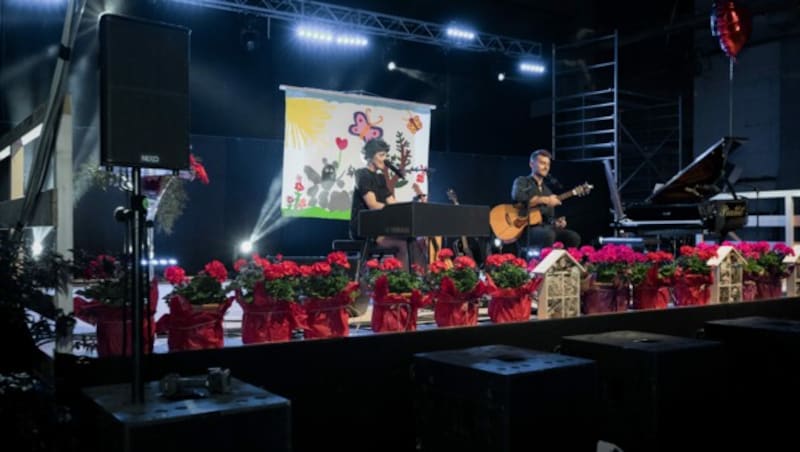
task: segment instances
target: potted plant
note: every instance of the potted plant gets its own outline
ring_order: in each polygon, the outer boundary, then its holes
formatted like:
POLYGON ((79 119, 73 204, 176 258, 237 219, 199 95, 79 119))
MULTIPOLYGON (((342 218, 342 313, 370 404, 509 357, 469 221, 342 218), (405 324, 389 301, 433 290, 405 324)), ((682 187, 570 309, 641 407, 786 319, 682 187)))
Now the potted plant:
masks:
POLYGON ((713 281, 713 275, 707 261, 716 255, 718 246, 714 244, 700 243, 694 247, 686 245, 679 247, 680 254, 676 261, 674 293, 676 306, 697 305, 704 305, 709 302, 711 295, 711 285, 713 281))
POLYGON ((220 261, 214 260, 205 265, 204 269, 192 278, 187 278, 184 270, 176 265, 165 268, 164 276, 173 287, 172 292, 165 296, 171 311, 160 319, 157 326, 168 331, 168 346, 171 351, 213 348, 222 348, 224 344, 224 336, 222 322, 225 313, 232 302, 232 298, 228 298, 225 290, 222 285, 227 279, 227 269, 220 261))
POLYGON ((644 261, 639 260, 631 266, 627 277, 633 288, 633 296, 632 305, 633 309, 662 309, 668 306, 670 298, 670 287, 674 282, 674 278, 676 267, 674 263, 674 256, 670 253, 662 251, 647 252, 644 261))
POLYGON ((458 256, 451 262, 452 252, 448 249, 443 249, 438 253, 437 260, 429 264, 429 272, 427 276, 427 284, 430 289, 430 296, 434 304, 434 317, 437 325, 441 327, 473 325, 477 324, 478 304, 479 298, 485 294, 487 288, 479 278, 479 273, 475 261, 467 256, 458 256))
MULTIPOLYGON (((86 287, 77 291, 73 301, 73 311, 76 317, 96 326, 97 346, 97 353, 100 357, 120 355, 131 355, 133 347, 132 322, 132 311, 130 307, 128 286, 129 274, 121 263, 113 256, 102 254, 92 259, 86 266, 82 275, 85 279, 86 287)), ((151 285, 147 304, 143 307, 145 323, 142 327, 144 340, 144 353, 151 353, 155 336, 155 325, 154 316, 158 299, 158 286, 155 279, 151 285)))
POLYGON ((414 331, 417 325, 417 310, 423 303, 423 298, 420 290, 422 286, 422 280, 418 272, 409 272, 404 270, 402 262, 395 258, 385 258, 381 263, 376 258, 366 262, 367 271, 366 276, 368 287, 373 291, 373 307, 371 323, 373 331, 380 332, 414 331))
POLYGON ((518 258, 512 254, 495 254, 487 257, 484 268, 487 276, 488 294, 490 298, 488 310, 489 316, 493 322, 500 323, 523 321, 529 320, 532 308, 531 295, 543 280, 539 278, 532 278, 527 268, 527 264, 524 259, 518 258))
POLYGON ((298 283, 300 272, 298 264, 288 260, 284 261, 279 254, 274 263, 255 254, 250 261, 241 259, 234 263, 235 277, 228 288, 235 290, 237 301, 243 310, 242 325, 242 340, 244 344, 268 342, 286 341, 290 339, 292 330, 303 326, 305 315, 299 304, 298 283))
POLYGON ((629 299, 629 287, 626 275, 629 267, 637 262, 644 262, 645 256, 634 251, 631 247, 624 245, 607 244, 598 250, 589 253, 586 257, 588 270, 591 275, 591 279, 588 288, 582 295, 582 313, 587 314, 617 312, 627 310, 629 299))
POLYGON ((782 279, 789 275, 789 266, 783 262, 786 255, 794 255, 794 250, 782 243, 776 243, 771 249, 768 242, 739 242, 735 246, 747 260, 744 270, 744 277, 743 300, 778 298, 782 296, 782 279))
POLYGON ((349 316, 346 307, 353 302, 357 293, 358 283, 350 279, 347 270, 351 267, 344 252, 331 252, 324 261, 316 262, 311 265, 301 265, 298 270, 300 274, 299 287, 304 298, 303 306, 307 316, 307 321, 304 329, 305 339, 314 338, 337 337, 349 335, 349 316))

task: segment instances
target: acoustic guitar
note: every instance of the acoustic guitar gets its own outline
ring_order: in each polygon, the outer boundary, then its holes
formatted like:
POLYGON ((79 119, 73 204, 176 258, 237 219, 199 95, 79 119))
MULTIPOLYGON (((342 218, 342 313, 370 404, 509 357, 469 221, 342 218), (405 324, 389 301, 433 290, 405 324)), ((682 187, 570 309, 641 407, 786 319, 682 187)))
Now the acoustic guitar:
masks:
MULTIPOLYGON (((518 203, 516 204, 500 204, 491 209, 490 214, 490 226, 494 235, 506 244, 513 243, 520 237, 527 226, 540 224, 542 221, 542 216, 540 210, 533 208, 529 208, 528 215, 523 215, 519 213, 525 205, 518 203)), ((558 199, 562 201, 574 196, 583 196, 588 194, 594 187, 588 183, 584 183, 564 193, 557 195, 558 199)))
MULTIPOLYGON (((457 246, 456 254, 462 254, 474 259, 475 257, 472 252, 468 244, 467 237, 465 236, 461 236, 457 246)), ((459 205, 457 195, 454 189, 449 188, 446 193, 449 200, 455 205, 459 205)))

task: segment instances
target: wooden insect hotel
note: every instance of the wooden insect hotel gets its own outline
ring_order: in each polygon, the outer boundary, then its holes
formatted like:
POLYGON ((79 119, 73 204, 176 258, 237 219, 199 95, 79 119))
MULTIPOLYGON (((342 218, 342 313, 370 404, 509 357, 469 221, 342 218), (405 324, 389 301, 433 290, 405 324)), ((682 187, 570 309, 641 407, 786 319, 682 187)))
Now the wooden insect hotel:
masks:
POLYGON ((788 298, 800 295, 800 245, 796 245, 793 247, 794 255, 786 255, 783 262, 789 266, 789 274, 786 280, 786 290, 788 298))
POLYGON ((711 286, 711 294, 709 303, 725 303, 738 302, 743 300, 743 272, 746 262, 746 260, 740 252, 731 246, 720 246, 717 252, 717 256, 709 259, 707 263, 711 269, 713 277, 713 282, 711 286))
POLYGON ((533 274, 544 279, 538 290, 538 312, 537 317, 540 319, 576 317, 580 315, 581 309, 581 303, 580 296, 582 276, 584 269, 566 250, 557 249, 551 251, 533 270, 533 274))

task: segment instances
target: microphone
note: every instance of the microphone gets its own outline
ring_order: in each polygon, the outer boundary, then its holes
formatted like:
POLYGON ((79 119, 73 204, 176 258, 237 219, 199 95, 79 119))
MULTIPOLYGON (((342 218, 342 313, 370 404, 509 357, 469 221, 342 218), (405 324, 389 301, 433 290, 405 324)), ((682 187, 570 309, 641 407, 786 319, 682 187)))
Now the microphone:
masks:
POLYGON ((391 170, 402 179, 405 179, 405 174, 399 169, 387 160, 388 161, 384 161, 384 165, 391 170))

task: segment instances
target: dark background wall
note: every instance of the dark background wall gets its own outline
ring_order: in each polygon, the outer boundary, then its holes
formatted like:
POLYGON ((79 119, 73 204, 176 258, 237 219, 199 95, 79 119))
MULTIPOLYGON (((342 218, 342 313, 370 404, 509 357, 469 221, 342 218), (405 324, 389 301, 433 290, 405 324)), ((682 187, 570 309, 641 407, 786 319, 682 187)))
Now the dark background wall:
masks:
MULTIPOLYGON (((436 105, 431 133, 432 200, 446 201, 443 190, 453 185, 464 203, 493 204, 506 200, 511 178, 526 172, 525 157, 532 149, 550 145, 550 76, 497 83, 496 72, 513 72, 515 59, 373 37, 369 48, 357 51, 322 51, 297 42, 288 23, 160 0, 121 2, 89 0, 76 47, 69 85, 75 108, 75 166, 98 161, 96 41, 96 16, 109 5, 125 4, 117 12, 183 25, 192 29, 191 94, 191 127, 193 151, 203 158, 213 181, 208 187, 195 182, 188 185, 190 201, 172 236, 158 236, 159 254, 175 256, 192 268, 213 257, 231 258, 237 241, 249 234, 268 194, 270 182, 281 173, 284 106, 280 83, 343 91, 356 91, 436 105), (418 79, 384 69, 389 59, 418 72, 418 79), (243 46, 242 31, 255 30, 259 36, 255 50, 243 46)), ((354 0, 335 3, 444 24, 456 18, 487 32, 543 42, 545 57, 549 57, 551 44, 620 30, 620 85, 626 89, 669 97, 684 96, 684 162, 725 131, 727 67, 708 29, 709 2, 673 1, 647 5, 628 0, 606 4, 576 0, 552 1, 515 0, 446 2, 354 0)), ((736 129, 760 143, 758 153, 744 149, 739 154, 748 161, 743 178, 772 178, 774 186, 791 187, 798 162, 796 127, 792 127, 798 103, 797 70, 797 1, 745 1, 757 14, 759 33, 737 63, 736 129)), ((0 2, 0 136, 27 116, 47 98, 66 2, 7 1, 0 2)), ((120 194, 93 190, 77 201, 76 245, 94 251, 115 250, 122 234, 111 220, 111 210, 123 202, 120 194)), ((305 255, 326 253, 332 238, 345 236, 344 221, 294 220, 280 224, 257 244, 263 251, 305 255)), ((565 205, 564 210, 588 240, 599 234, 591 225, 604 223, 606 196, 596 215, 565 205)), ((570 163, 555 169, 564 184, 593 175, 570 163)), ((598 202, 599 192, 588 199, 598 202)))

